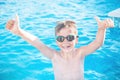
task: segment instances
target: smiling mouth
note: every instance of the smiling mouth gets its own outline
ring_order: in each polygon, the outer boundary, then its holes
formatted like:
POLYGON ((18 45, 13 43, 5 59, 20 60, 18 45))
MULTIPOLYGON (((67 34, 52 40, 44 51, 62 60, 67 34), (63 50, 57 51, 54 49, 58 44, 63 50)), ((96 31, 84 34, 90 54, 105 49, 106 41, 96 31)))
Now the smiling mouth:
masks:
POLYGON ((62 48, 67 49, 71 47, 72 46, 62 46, 62 48))

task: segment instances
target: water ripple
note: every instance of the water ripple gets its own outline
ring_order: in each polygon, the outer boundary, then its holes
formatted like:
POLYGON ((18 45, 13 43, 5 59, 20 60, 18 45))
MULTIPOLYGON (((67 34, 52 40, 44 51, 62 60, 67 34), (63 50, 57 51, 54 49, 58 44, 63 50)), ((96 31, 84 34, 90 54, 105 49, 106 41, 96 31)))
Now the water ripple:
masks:
MULTIPOLYGON (((52 66, 51 61, 44 57, 44 55, 38 50, 30 44, 24 41, 24 40, 5 29, 5 25, 8 20, 9 19, 13 18, 17 12, 20 18, 20 24, 21 28, 39 37, 41 41, 42 41, 48 46, 53 48, 57 50, 60 50, 55 42, 54 28, 56 24, 57 21, 65 20, 68 19, 73 20, 77 23, 79 36, 79 41, 77 45, 77 47, 83 46, 88 44, 95 39, 96 34, 97 30, 97 24, 93 17, 96 15, 100 16, 101 20, 107 18, 107 13, 115 9, 120 7, 119 2, 120 4, 120 0, 100 0, 97 1, 93 0, 83 0, 85 1, 79 0, 53 0, 40 0, 42 1, 36 0, 18 0, 20 1, 14 0, 0 0, 0 11, 1 9, 0 16, 0 80, 12 80, 10 79, 19 80, 49 80, 47 79, 52 80, 54 79, 52 66)), ((94 80, 92 79, 99 80, 119 80, 120 68, 120 59, 119 55, 120 49, 120 43, 119 28, 116 28, 112 29, 107 29, 107 32, 105 42, 101 48, 89 56, 86 57, 85 64, 85 79, 88 80, 94 80)))

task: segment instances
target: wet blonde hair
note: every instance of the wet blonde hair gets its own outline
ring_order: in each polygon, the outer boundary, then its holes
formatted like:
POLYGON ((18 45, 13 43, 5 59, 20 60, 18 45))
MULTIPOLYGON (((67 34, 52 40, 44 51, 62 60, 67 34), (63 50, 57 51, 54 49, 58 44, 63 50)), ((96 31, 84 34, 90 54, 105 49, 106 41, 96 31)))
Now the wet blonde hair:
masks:
POLYGON ((61 29, 66 28, 75 28, 76 31, 75 32, 76 36, 78 34, 76 24, 75 22, 70 20, 68 20, 64 21, 56 22, 58 23, 56 27, 55 28, 55 34, 56 36, 58 32, 59 33, 61 29))

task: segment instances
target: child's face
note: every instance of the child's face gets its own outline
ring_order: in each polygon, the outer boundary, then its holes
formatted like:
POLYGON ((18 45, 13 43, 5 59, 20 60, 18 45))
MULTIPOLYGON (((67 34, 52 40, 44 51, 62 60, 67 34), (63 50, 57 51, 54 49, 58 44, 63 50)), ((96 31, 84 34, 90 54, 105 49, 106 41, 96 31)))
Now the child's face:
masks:
POLYGON ((75 45, 78 41, 77 34, 76 36, 75 30, 76 32, 75 28, 62 28, 57 34, 57 35, 56 41, 58 45, 63 52, 70 52, 74 49, 75 45), (59 42, 57 39, 57 38, 59 38, 59 42), (74 36, 74 40, 73 38, 74 36), (63 40, 63 38, 64 38, 64 39, 63 40), (61 42, 60 43, 60 41, 61 41, 61 42))

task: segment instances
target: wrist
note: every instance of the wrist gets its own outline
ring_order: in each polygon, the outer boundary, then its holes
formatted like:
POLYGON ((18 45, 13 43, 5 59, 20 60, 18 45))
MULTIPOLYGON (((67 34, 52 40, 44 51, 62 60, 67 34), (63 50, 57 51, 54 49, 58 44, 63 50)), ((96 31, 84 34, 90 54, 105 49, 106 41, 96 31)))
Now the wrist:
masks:
POLYGON ((105 30, 107 28, 103 27, 99 27, 98 30, 105 30))
POLYGON ((23 30, 21 29, 19 29, 18 36, 22 37, 23 35, 23 30))

